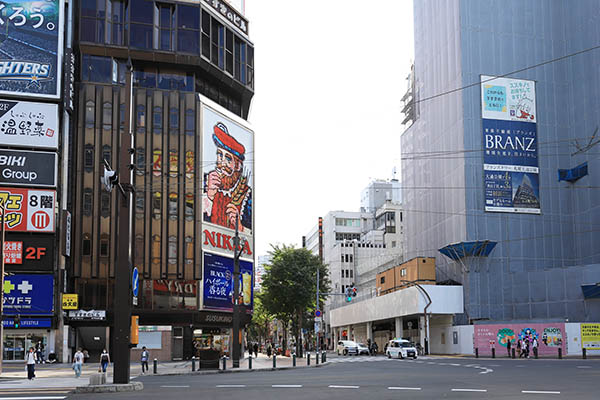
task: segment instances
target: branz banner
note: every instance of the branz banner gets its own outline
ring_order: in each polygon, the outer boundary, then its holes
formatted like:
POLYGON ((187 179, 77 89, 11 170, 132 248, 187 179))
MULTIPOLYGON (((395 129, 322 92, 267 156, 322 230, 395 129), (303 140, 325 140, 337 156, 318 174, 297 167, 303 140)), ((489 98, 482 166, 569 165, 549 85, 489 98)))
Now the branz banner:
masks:
POLYGON ((0 149, 0 184, 7 185, 30 186, 56 187, 58 163, 58 157, 56 153, 37 151, 13 150, 6 150, 0 149))
POLYGON ((0 188, 0 208, 5 202, 7 211, 5 225, 6 231, 25 232, 45 232, 50 233, 55 231, 55 218, 56 190, 43 190, 8 188, 0 188))
POLYGON ((537 143, 537 125, 535 87, 535 82, 531 81, 505 78, 496 78, 488 76, 481 76, 482 116, 482 125, 484 149, 485 210, 495 212, 541 213, 537 143))
POLYGON ((4 145, 18 147, 39 148, 58 149, 58 144, 59 121, 58 112, 58 104, 53 104, 39 103, 20 101, 0 100, 0 142, 4 145))
POLYGON ((4 315, 51 315, 53 311, 53 291, 54 281, 52 275, 40 275, 26 274, 24 275, 13 275, 5 277, 3 288, 4 292, 3 311, 4 315))
MULTIPOLYGON (((231 311, 233 307, 233 259, 205 252, 204 257, 203 284, 203 309, 226 310, 231 311)), ((252 281, 253 277, 253 263, 240 260, 240 288, 241 300, 240 305, 246 306, 247 310, 251 310, 253 305, 253 285, 252 281)))
POLYGON ((59 98, 61 85, 63 21, 63 0, 6 0, 1 3, 0 24, 0 94, 4 94, 48 98, 59 98))

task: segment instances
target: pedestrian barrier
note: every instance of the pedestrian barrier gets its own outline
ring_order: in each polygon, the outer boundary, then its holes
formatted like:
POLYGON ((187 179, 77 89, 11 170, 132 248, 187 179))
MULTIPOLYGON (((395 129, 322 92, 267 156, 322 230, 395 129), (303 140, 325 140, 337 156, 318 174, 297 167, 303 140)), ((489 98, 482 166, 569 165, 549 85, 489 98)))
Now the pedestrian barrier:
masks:
POLYGON ((539 348, 535 347, 533 349, 534 354, 534 358, 537 359, 538 359, 538 349, 539 348))
POLYGON ((252 356, 250 353, 248 360, 248 364, 250 371, 252 368, 252 356))
POLYGON ((295 352, 292 356, 293 366, 294 367, 296 367, 296 356, 295 352))
POLYGON ((479 358, 479 353, 478 348, 475 348, 475 358, 479 358))
POLYGON ((315 364, 318 365, 319 363, 319 352, 317 351, 315 355, 315 364))
POLYGON ((307 352, 307 366, 310 366, 310 354, 311 353, 307 352))
POLYGON ((223 356, 222 359, 222 363, 223 371, 227 370, 226 369, 226 363, 227 357, 223 356))
POLYGON ((326 361, 326 352, 322 352, 322 363, 325 363, 326 361))
POLYGON ((157 361, 156 357, 153 361, 153 373, 156 374, 157 374, 158 359, 157 361))
POLYGON ((276 368, 276 354, 274 354, 273 357, 273 368, 276 368))
POLYGON ((491 349, 492 353, 492 358, 495 358, 495 348, 493 348, 491 349))
POLYGON ((192 357, 192 372, 196 371, 196 358, 194 357, 192 357))
POLYGON ((586 350, 584 347, 582 350, 582 358, 585 359, 587 358, 586 350))
POLYGON ((516 357, 516 353, 514 348, 512 348, 512 359, 515 359, 516 357))
POLYGON ((562 359, 562 349, 560 346, 558 349, 558 358, 561 359, 562 359))

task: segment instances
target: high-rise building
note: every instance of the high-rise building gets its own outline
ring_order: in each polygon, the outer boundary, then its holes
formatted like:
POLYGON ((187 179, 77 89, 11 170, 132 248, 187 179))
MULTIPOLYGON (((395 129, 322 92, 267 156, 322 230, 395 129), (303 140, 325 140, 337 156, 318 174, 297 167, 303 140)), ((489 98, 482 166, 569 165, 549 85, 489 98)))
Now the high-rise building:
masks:
POLYGON ((405 187, 403 202, 409 212, 405 219, 407 258, 419 256, 436 258, 438 282, 460 282, 464 287, 465 313, 457 317, 454 323, 492 322, 599 321, 600 304, 585 288, 600 281, 600 248, 594 244, 600 240, 600 164, 597 130, 599 124, 600 78, 594 69, 600 60, 600 50, 595 49, 600 39, 595 21, 600 13, 594 0, 535 2, 512 0, 414 1, 415 59, 412 93, 417 111, 412 113, 413 124, 401 135, 402 181, 405 187))
POLYGON ((68 271, 68 291, 79 294, 80 310, 67 313, 66 322, 72 331, 72 345, 87 348, 92 359, 113 340, 112 323, 114 316, 115 245, 121 239, 116 235, 119 189, 109 193, 101 188, 100 178, 105 161, 115 169, 119 164, 119 147, 121 134, 130 121, 134 142, 133 149, 132 266, 139 271, 138 305, 133 305, 132 313, 139 316, 140 344, 152 348, 168 342, 169 346, 153 350, 162 359, 188 359, 192 357, 228 352, 232 314, 233 236, 237 225, 242 238, 241 273, 244 311, 241 326, 251 318, 254 252, 253 237, 254 135, 246 120, 254 90, 253 45, 248 35, 248 22, 243 13, 243 2, 205 1, 100 0, 78 2, 74 22, 74 47, 78 66, 76 120, 73 131, 70 184, 73 189, 69 202, 73 217, 73 244, 68 271), (127 84, 128 64, 132 66, 131 88, 127 84), (130 105, 126 104, 129 92, 132 96, 130 105))

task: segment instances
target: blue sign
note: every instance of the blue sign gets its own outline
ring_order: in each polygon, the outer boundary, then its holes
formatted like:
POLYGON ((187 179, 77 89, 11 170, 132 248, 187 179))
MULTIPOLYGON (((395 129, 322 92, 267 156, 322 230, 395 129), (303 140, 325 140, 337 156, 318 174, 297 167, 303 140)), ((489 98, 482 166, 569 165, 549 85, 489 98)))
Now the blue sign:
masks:
POLYGON ((134 267, 132 277, 132 286, 133 296, 137 297, 138 296, 139 288, 139 273, 137 267, 134 267))
POLYGON ((3 288, 4 292, 3 311, 3 315, 53 315, 53 309, 54 279, 52 275, 44 275, 25 274, 21 275, 13 275, 4 277, 3 288))
MULTIPOLYGON (((233 259, 205 252, 204 257, 203 284, 203 305, 205 309, 226 310, 233 310, 233 259)), ((251 309, 253 304, 253 263, 240 260, 240 293, 242 301, 239 305, 244 305, 251 309)))
MULTIPOLYGON (((52 318, 33 318, 31 319, 21 319, 21 323, 20 328, 52 328, 52 318)), ((14 319, 9 319, 7 320, 3 320, 2 323, 4 328, 14 328, 14 319)))
POLYGON ((517 170, 521 167, 535 167, 523 172, 537 172, 538 163, 537 144, 537 132, 536 123, 518 121, 514 121, 483 119, 484 149, 484 160, 485 170, 491 165, 515 166, 513 169, 517 170))
POLYGON ((507 105, 506 92, 506 86, 492 86, 484 85, 484 109, 488 111, 506 112, 507 105))

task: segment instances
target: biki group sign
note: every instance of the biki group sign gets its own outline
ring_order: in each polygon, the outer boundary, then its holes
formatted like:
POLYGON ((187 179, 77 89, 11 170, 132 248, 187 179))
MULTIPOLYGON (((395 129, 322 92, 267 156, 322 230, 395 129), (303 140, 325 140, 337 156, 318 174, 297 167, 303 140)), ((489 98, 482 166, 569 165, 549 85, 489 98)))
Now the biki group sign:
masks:
POLYGON ((42 190, 10 188, 0 188, 0 208, 6 203, 6 210, 5 227, 6 231, 25 232, 55 232, 55 216, 56 190, 42 190))

